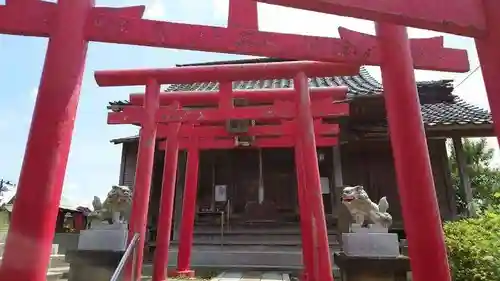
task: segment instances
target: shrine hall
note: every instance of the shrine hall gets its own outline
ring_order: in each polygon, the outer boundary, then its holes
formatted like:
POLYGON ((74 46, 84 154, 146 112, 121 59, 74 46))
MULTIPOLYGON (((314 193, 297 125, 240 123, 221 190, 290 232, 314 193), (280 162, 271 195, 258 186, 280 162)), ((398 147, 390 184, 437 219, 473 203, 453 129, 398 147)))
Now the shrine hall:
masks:
MULTIPOLYGON (((257 252, 274 251, 292 251, 298 255, 285 255, 283 263, 292 266, 294 262, 300 265, 300 237, 299 212, 293 148, 253 148, 244 146, 231 149, 201 150, 197 198, 192 266, 203 266, 213 262, 226 266, 241 266, 234 256, 219 259, 213 255, 210 262, 200 253, 207 251, 223 254, 233 251, 257 252)), ((348 86, 348 93, 345 102, 349 104, 349 115, 334 120, 340 125, 339 141, 337 146, 321 147, 317 149, 324 206, 326 216, 330 246, 334 249, 338 248, 339 216, 342 211, 340 203, 340 192, 345 185, 363 185, 370 197, 376 200, 383 196, 387 196, 394 222, 391 230, 404 236, 401 209, 397 189, 395 171, 387 127, 382 85, 369 72, 365 67, 361 67, 358 75, 337 77, 309 77, 310 89, 348 86)), ((452 185, 447 152, 447 141, 454 144, 454 150, 462 151, 462 138, 493 136, 492 116, 489 112, 465 101, 454 94, 453 80, 443 80, 428 82, 418 82, 417 85, 441 216, 442 220, 452 220, 458 216, 455 201, 455 191, 452 185)), ((156 149, 148 218, 148 250, 154 252, 164 159, 164 149, 156 149)), ((111 143, 123 145, 119 184, 133 188, 138 148, 138 136, 113 139, 111 143)), ((172 244, 174 249, 178 242, 186 161, 186 151, 180 151, 175 195, 172 244)), ((292 81, 287 79, 258 81, 239 81, 233 83, 233 90, 281 89, 294 87, 292 81)), ((218 90, 218 82, 167 85, 164 92, 205 92, 218 90)), ((180 65, 176 67, 210 65, 275 62, 281 60, 267 59, 244 60, 180 65)), ((271 266, 277 262, 275 258, 263 261, 261 256, 251 261, 247 256, 240 264, 248 265, 263 263, 271 266)), ((127 107, 128 101, 114 101, 108 107, 109 111, 118 112, 127 107)), ((168 263, 175 264, 176 254, 172 253, 168 263)))

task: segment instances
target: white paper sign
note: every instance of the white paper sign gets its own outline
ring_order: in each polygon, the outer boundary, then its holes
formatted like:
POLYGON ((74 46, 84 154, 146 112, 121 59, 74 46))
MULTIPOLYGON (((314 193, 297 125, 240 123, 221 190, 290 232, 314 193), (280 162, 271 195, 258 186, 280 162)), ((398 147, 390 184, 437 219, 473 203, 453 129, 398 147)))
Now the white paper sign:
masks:
POLYGON ((321 176, 320 181, 321 186, 322 194, 330 194, 330 187, 329 178, 327 177, 322 177, 321 176))
POLYGON ((218 202, 223 202, 227 201, 227 196, 226 192, 227 188, 227 185, 215 185, 215 201, 218 202))

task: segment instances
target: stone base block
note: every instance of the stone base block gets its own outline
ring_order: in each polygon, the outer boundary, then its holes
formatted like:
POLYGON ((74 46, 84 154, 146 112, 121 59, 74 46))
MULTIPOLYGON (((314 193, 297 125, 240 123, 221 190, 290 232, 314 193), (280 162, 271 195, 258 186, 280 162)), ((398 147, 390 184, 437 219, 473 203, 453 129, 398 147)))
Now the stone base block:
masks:
POLYGON ((66 260, 70 265, 70 270, 68 275, 68 281, 86 281, 90 280, 95 281, 109 281, 119 262, 124 252, 114 251, 104 251, 82 250, 67 251, 66 260))
POLYGON ((344 281, 407 281, 407 276, 410 271, 410 265, 409 258, 404 256, 392 257, 358 257, 348 256, 343 253, 334 253, 334 262, 340 267, 341 275, 341 279, 344 281))
POLYGON ((123 251, 126 249, 128 232, 127 228, 120 227, 99 228, 95 229, 84 230, 80 232, 80 236, 78 242, 78 250, 94 250, 117 251, 123 251))
POLYGON ((398 238, 397 234, 391 233, 377 233, 359 232, 357 233, 346 233, 342 234, 343 247, 343 251, 347 256, 370 257, 397 257, 400 255, 398 238))

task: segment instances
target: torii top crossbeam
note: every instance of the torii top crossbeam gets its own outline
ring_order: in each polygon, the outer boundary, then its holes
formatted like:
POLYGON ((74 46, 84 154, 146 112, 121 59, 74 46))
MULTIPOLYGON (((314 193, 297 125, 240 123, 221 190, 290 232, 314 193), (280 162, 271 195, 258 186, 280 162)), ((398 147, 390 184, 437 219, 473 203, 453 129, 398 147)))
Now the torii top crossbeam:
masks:
MULTIPOLYGON (((369 65, 380 65, 381 60, 375 37, 343 29, 340 32, 341 38, 333 38, 264 32, 247 26, 257 26, 256 22, 243 25, 230 24, 232 19, 249 18, 243 14, 235 13, 246 13, 248 9, 231 9, 230 21, 227 28, 165 22, 141 19, 144 9, 143 5, 134 7, 120 8, 93 7, 88 14, 85 29, 86 39, 90 41, 203 51, 305 60, 351 63, 369 65)), ((55 22, 54 15, 59 12, 59 4, 33 0, 12 0, 0 7, 0 33, 18 35, 50 37, 55 22)), ((469 70, 467 55, 464 50, 444 48, 440 37, 428 39, 414 39, 410 41, 415 68, 442 71, 465 72, 469 70)), ((256 3, 249 1, 235 1, 230 5, 255 5, 256 3)), ((93 0, 74 0, 91 2, 93 0)), ((281 2, 268 0, 262 2, 281 2)), ((288 3, 294 1, 280 1, 288 3)))
POLYGON ((259 2, 325 13, 390 23, 418 28, 432 30, 471 37, 480 37, 486 34, 487 29, 485 15, 486 8, 484 3, 489 1, 471 0, 361 0, 253 0, 259 2))

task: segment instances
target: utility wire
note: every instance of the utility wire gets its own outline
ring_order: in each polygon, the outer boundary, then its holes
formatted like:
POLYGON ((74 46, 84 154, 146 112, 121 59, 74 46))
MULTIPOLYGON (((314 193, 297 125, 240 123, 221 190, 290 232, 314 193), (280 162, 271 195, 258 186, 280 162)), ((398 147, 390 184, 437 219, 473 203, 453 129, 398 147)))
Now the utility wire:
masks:
POLYGON ((475 69, 468 74, 465 78, 454 87, 454 91, 455 90, 465 82, 475 73, 479 70, 480 66, 479 64, 475 69))

